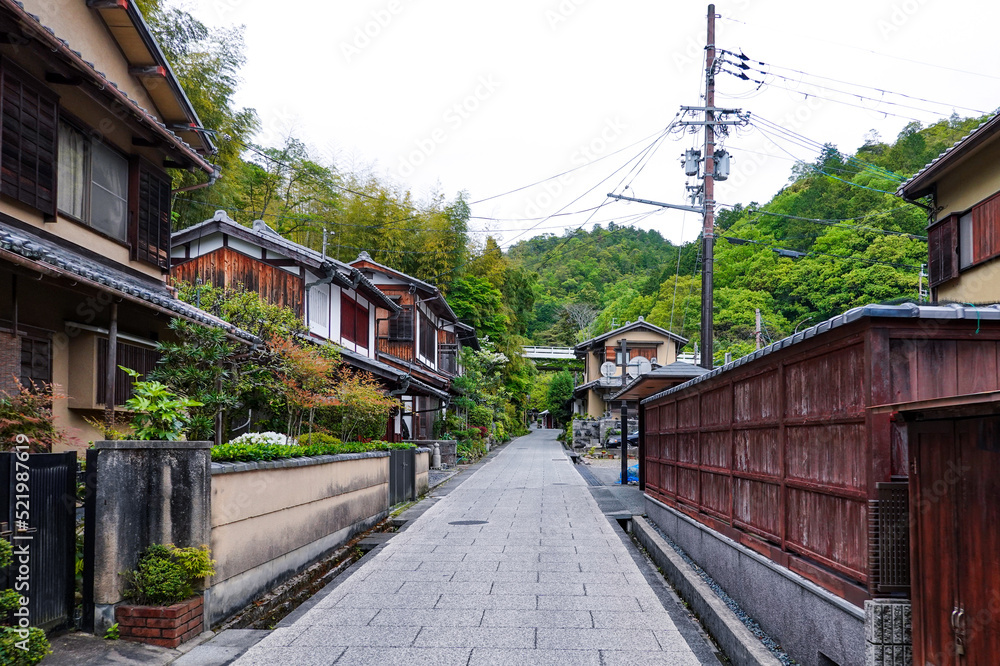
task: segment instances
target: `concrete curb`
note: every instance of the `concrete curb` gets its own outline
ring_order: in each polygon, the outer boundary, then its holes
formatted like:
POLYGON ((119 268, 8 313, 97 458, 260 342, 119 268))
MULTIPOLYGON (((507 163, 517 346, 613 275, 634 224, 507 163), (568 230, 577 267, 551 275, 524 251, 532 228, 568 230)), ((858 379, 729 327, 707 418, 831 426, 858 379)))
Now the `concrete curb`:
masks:
POLYGON ((661 568, 666 578, 676 589, 678 594, 686 601, 724 653, 735 666, 781 666, 781 662, 761 643, 689 565, 669 546, 644 517, 634 516, 632 522, 632 531, 639 543, 644 547, 655 564, 661 568))

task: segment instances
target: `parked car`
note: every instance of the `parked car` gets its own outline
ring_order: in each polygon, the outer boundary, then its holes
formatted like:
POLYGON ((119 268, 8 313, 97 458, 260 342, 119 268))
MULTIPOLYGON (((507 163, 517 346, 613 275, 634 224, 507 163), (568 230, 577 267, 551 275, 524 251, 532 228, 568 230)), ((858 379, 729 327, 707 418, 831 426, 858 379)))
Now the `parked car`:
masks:
MULTIPOLYGON (((613 435, 609 437, 605 444, 605 448, 613 448, 621 446, 621 434, 617 435, 613 435)), ((639 434, 637 431, 628 434, 627 439, 627 445, 630 447, 637 447, 639 440, 639 434)))

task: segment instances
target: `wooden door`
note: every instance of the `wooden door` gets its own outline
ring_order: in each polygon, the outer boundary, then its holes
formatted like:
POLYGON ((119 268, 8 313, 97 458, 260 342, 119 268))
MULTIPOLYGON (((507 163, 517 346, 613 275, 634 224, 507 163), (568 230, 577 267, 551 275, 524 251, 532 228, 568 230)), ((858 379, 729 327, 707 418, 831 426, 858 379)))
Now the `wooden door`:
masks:
POLYGON ((910 486, 913 529, 911 536, 911 563, 914 664, 930 666, 958 666, 951 623, 951 615, 958 601, 957 507, 959 478, 955 478, 955 450, 954 423, 950 421, 912 424, 910 443, 910 486))
POLYGON ((960 468, 952 473, 961 477, 957 529, 959 557, 958 570, 959 601, 954 622, 960 638, 964 644, 963 666, 994 666, 1000 662, 1000 417, 965 419, 956 423, 956 442, 960 468))

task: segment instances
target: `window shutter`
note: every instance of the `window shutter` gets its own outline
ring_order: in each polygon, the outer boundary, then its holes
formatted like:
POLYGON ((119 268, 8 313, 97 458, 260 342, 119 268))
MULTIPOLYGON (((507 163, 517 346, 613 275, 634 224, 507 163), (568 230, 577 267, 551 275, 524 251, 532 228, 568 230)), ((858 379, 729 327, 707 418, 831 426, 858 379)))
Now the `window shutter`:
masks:
POLYGON ((34 83, 32 77, 10 63, 4 62, 0 71, 0 116, 2 128, 0 135, 0 192, 39 210, 49 219, 55 219, 57 200, 56 194, 58 98, 41 85, 34 83))
POLYGON ((352 342, 356 341, 355 333, 356 321, 355 308, 356 310, 355 302, 349 297, 342 293, 341 296, 341 337, 352 342))
POLYGON ((132 208, 134 221, 130 236, 133 259, 155 265, 167 272, 170 267, 171 218, 170 213, 171 181, 167 175, 142 162, 135 162, 133 168, 132 208))
POLYGON ((356 336, 355 341, 359 346, 367 348, 369 344, 369 310, 357 303, 355 305, 355 332, 356 336))
POLYGON ((951 215, 933 226, 928 231, 929 255, 929 282, 931 287, 935 287, 944 282, 958 277, 958 262, 957 249, 958 229, 958 215, 951 215))

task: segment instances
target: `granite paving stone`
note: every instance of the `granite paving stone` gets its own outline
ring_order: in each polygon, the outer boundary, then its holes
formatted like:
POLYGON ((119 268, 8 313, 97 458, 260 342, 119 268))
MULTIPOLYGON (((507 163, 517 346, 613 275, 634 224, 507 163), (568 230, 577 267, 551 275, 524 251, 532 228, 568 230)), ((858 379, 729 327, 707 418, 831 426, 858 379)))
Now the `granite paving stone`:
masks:
POLYGON ((694 655, 706 653, 705 646, 687 643, 702 638, 693 630, 678 631, 673 618, 686 619, 667 611, 631 554, 617 525, 603 514, 583 477, 569 463, 553 430, 538 430, 491 455, 484 463, 448 482, 457 486, 433 498, 425 510, 388 541, 327 588, 314 606, 261 640, 234 663, 239 666, 372 664, 382 666, 525 664, 587 666, 671 664, 675 666, 717 664, 694 655), (486 521, 471 525, 453 524, 462 521, 486 521))

